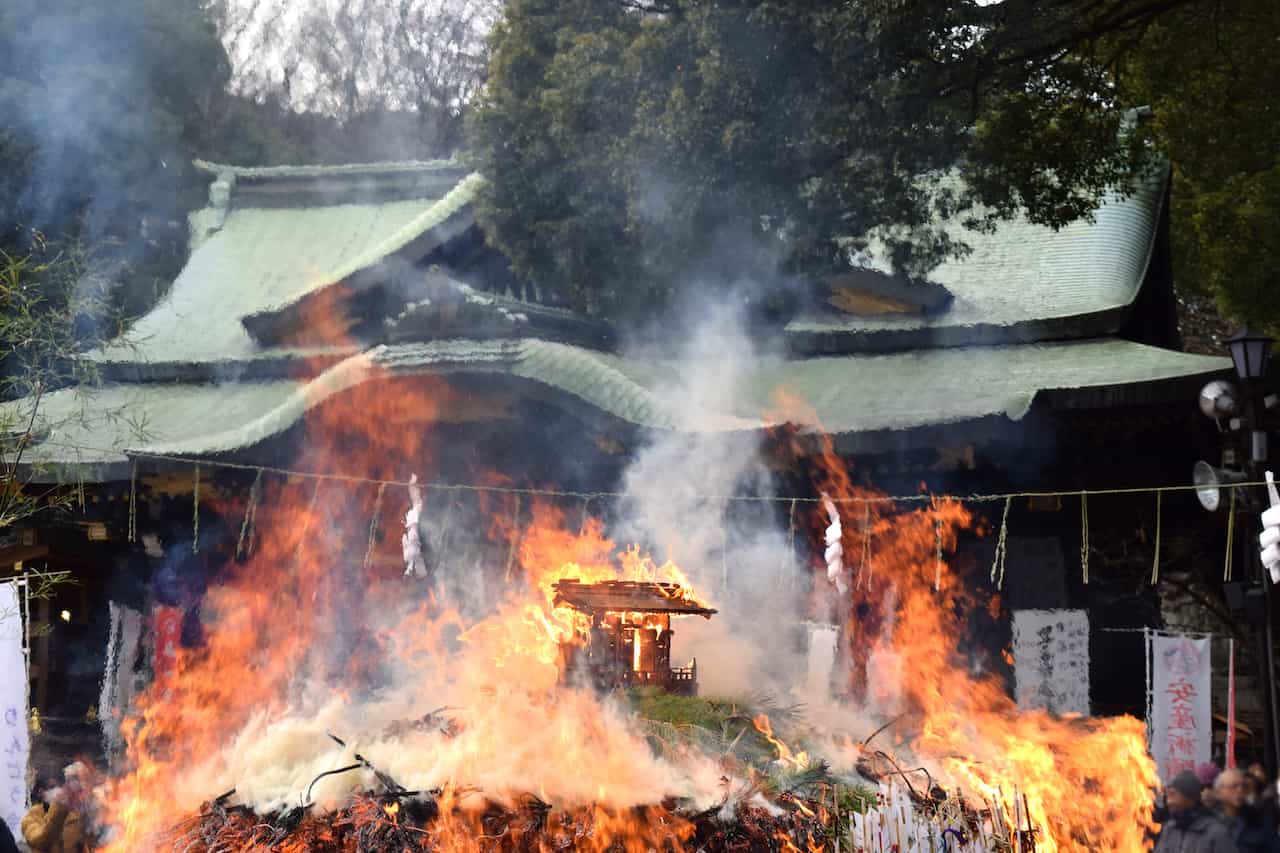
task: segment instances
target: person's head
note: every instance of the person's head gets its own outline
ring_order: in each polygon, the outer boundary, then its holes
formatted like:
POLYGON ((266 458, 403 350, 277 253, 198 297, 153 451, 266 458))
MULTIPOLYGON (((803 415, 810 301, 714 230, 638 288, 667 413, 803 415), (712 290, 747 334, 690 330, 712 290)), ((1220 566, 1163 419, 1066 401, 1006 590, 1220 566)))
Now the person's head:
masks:
POLYGON ((1255 761, 1248 766, 1248 776, 1257 782, 1259 788, 1265 787, 1269 778, 1263 763, 1255 761))
POLYGON ((1200 802, 1201 806, 1207 810, 1213 810, 1217 808, 1218 802, 1215 790, 1212 785, 1206 785, 1202 787, 1200 802))
POLYGON ((79 761, 75 761, 64 768, 63 774, 65 783, 69 785, 74 785, 78 787, 83 787, 89 784, 89 771, 87 766, 83 763, 79 761))
POLYGON ((46 777, 38 777, 35 781, 31 793, 31 798, 32 802, 37 803, 46 801, 48 792, 57 787, 56 783, 52 780, 46 777))
POLYGON ((1247 803, 1252 804, 1257 802, 1261 793, 1262 785, 1256 777, 1251 774, 1246 772, 1242 776, 1245 793, 1245 799, 1247 803))
POLYGON ((1224 810, 1232 814, 1239 812, 1245 804, 1247 794, 1245 774, 1237 769, 1227 769, 1217 776, 1214 785, 1214 791, 1217 799, 1224 810))
POLYGON ((1203 787, 1194 772, 1190 770, 1184 770, 1168 781, 1165 789, 1166 803, 1170 811, 1176 814, 1194 809, 1200 805, 1201 795, 1203 787))

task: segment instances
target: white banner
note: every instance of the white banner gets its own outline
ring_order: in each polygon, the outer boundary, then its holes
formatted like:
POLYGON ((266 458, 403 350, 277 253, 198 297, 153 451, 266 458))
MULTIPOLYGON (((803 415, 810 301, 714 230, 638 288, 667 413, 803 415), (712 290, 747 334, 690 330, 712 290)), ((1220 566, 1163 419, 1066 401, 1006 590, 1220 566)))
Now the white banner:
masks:
POLYGON ((1153 635, 1151 641, 1151 718, 1149 724, 1150 746, 1161 780, 1167 780, 1183 770, 1194 770, 1211 759, 1211 647, 1209 638, 1195 640, 1180 636, 1153 635))
POLYGON ((0 725, 3 740, 0 773, 0 813, 15 837, 21 839, 20 824, 28 805, 28 788, 27 773, 29 754, 29 740, 27 718, 28 676, 23 647, 23 618, 19 603, 19 590, 15 581, 0 583, 0 711, 3 715, 0 725))
POLYGON ((1089 622, 1087 612, 1082 610, 1014 610, 1013 615, 1013 633, 1012 646, 1015 670, 1015 696, 1021 709, 1044 709, 1056 714, 1073 714, 1088 715, 1090 711, 1089 656, 1089 622))
POLYGON ((132 698, 135 686, 135 664, 137 660, 142 634, 142 613, 113 601, 109 605, 109 632, 103 681, 100 695, 98 715, 104 738, 105 750, 108 766, 112 766, 124 746, 121 730, 121 722, 132 698))

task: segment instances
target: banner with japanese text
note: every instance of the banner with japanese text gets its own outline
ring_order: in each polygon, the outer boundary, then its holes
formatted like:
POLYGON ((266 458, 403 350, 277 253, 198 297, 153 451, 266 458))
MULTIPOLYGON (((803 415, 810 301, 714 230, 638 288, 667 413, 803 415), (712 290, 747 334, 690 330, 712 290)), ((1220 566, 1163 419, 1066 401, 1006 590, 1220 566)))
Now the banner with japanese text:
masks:
POLYGON ((1166 635, 1153 635, 1151 639, 1151 714, 1149 722, 1150 749, 1161 779, 1166 780, 1184 770, 1193 770, 1211 760, 1211 663, 1210 640, 1166 635))
POLYGON ((21 838, 20 823, 28 804, 28 787, 27 773, 29 753, 28 710, 28 676, 23 640, 23 619, 17 582, 0 583, 0 708, 3 743, 3 757, 0 769, 0 815, 8 825, 15 838, 21 838))
POLYGON ((1090 712, 1089 645, 1090 636, 1088 613, 1082 610, 1014 610, 1012 646, 1015 671, 1015 696, 1021 709, 1044 709, 1056 714, 1078 714, 1087 716, 1090 712))
POLYGON ((162 605, 154 607, 153 614, 154 648, 153 653, 153 668, 155 681, 166 681, 173 675, 176 668, 177 658, 181 643, 183 612, 179 607, 162 605))

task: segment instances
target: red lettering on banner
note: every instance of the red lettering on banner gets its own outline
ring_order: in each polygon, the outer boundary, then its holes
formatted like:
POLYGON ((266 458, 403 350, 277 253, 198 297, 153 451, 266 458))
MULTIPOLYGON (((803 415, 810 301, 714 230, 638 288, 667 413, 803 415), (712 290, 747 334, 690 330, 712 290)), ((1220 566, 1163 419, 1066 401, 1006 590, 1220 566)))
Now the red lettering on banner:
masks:
POLYGON ((166 680, 174 672, 181 640, 182 622, 182 612, 180 608, 168 606, 157 606, 153 613, 155 640, 153 665, 156 681, 166 680))
POLYGON ((1169 727, 1171 731, 1176 730, 1183 730, 1194 731, 1197 727, 1195 718, 1193 713, 1190 708, 1174 706, 1170 711, 1169 727))
POLYGON ((1169 684, 1166 691, 1172 698, 1173 705, 1184 704, 1182 705, 1190 704, 1191 700, 1198 696, 1198 692, 1193 684, 1185 681, 1176 681, 1169 684))

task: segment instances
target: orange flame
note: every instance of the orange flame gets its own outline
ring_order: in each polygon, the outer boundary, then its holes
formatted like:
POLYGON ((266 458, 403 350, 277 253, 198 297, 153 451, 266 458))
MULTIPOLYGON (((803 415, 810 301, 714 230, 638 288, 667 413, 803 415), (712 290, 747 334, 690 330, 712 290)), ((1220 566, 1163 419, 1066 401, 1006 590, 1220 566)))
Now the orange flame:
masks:
MULTIPOLYGON (((817 445, 814 454, 797 433, 790 433, 793 452, 806 454, 816 469, 815 486, 845 506, 868 511, 874 544, 843 608, 847 616, 845 640, 854 695, 862 696, 870 709, 911 721, 904 746, 979 802, 1000 803, 1025 795, 1031 825, 1040 831, 1035 850, 1048 853, 1146 849, 1156 774, 1146 750, 1144 725, 1132 717, 1059 719, 1043 711, 1021 712, 995 676, 973 676, 958 656, 958 640, 965 633, 961 614, 980 604, 947 564, 939 565, 938 550, 954 552, 959 531, 974 526, 969 512, 956 501, 934 499, 914 510, 898 512, 875 491, 856 487, 829 436, 817 429, 806 437, 817 445)), ((796 399, 781 397, 780 404, 796 424, 817 423, 796 399)), ((845 554, 859 554, 859 531, 845 525, 845 554)), ((1023 810, 1010 805, 1005 810, 1011 820, 1023 810)), ((826 522, 815 513, 814 527, 826 522)))
MULTIPOLYGON (((547 818, 580 850, 682 849, 692 830, 680 820, 650 821, 641 807, 678 795, 712 806, 722 797, 721 766, 706 756, 685 756, 678 767, 654 756, 625 713, 593 693, 560 685, 560 646, 581 630, 581 615, 554 602, 556 581, 657 580, 678 583, 691 602, 702 603, 678 566, 657 563, 637 547, 618 549, 595 518, 578 523, 550 504, 534 504, 530 524, 516 531, 509 503, 483 507, 500 553, 515 555, 511 574, 483 562, 473 570, 496 587, 477 618, 427 585, 399 577, 397 539, 407 497, 390 488, 368 570, 363 563, 377 489, 305 481, 280 483, 266 492, 258 516, 259 538, 247 563, 230 569, 204 602, 205 641, 179 655, 174 676, 144 692, 125 726, 130 770, 112 785, 107 817, 118 830, 110 852, 162 849, 166 832, 212 796, 234 787, 240 800, 266 809, 296 803, 304 791, 323 807, 349 806, 358 821, 403 823, 399 806, 355 795, 377 787, 368 772, 318 778, 322 772, 349 763, 354 748, 338 748, 326 736, 328 726, 358 727, 359 750, 382 773, 415 790, 438 789, 439 817, 422 843, 437 851, 479 851, 483 798, 510 802, 526 793, 573 810, 547 818), (442 705, 452 709, 453 727, 390 727, 442 705)), ((1138 720, 1058 719, 1042 712, 1020 713, 995 678, 971 675, 957 656, 963 610, 981 605, 959 576, 937 560, 938 544, 949 553, 972 520, 962 505, 937 499, 902 513, 855 483, 827 437, 818 431, 816 455, 795 432, 783 434, 814 467, 813 490, 831 495, 846 518, 843 543, 851 573, 845 598, 834 602, 844 626, 840 660, 846 690, 873 710, 903 718, 902 747, 976 800, 1000 803, 1025 795, 1039 851, 1140 850, 1143 846, 1154 775, 1138 720)), ((434 453, 422 424, 452 406, 453 392, 440 380, 389 377, 357 387, 315 409, 305 424, 308 451, 297 466, 331 470, 339 459, 348 474, 400 481, 430 472, 434 453)), ((775 736, 767 715, 753 721, 784 764, 804 768, 811 759, 775 736)), ((814 607, 831 605, 832 591, 818 578, 814 607)), ((825 519, 816 511, 810 521, 813 542, 820 542, 825 519)))

